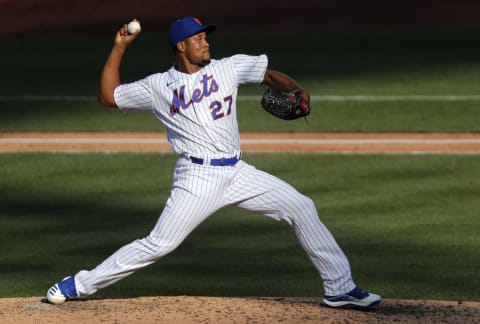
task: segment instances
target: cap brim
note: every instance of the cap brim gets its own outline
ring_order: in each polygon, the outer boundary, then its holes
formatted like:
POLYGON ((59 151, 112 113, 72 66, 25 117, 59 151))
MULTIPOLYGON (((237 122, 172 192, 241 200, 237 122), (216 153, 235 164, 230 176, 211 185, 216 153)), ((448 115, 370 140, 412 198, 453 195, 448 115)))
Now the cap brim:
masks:
POLYGON ((188 36, 189 37, 190 37, 197 34, 204 32, 207 34, 208 34, 216 29, 216 25, 212 24, 210 25, 206 25, 201 28, 195 32, 188 36))
POLYGON ((173 25, 169 33, 169 44, 171 48, 175 48, 177 43, 197 34, 204 32, 208 34, 216 29, 216 25, 215 24, 212 24, 208 25, 197 25, 186 33, 185 29, 183 28, 179 29, 174 26, 173 25))
POLYGON ((207 25, 205 30, 204 30, 207 34, 215 30, 216 29, 216 25, 214 24, 210 24, 212 25, 207 25))

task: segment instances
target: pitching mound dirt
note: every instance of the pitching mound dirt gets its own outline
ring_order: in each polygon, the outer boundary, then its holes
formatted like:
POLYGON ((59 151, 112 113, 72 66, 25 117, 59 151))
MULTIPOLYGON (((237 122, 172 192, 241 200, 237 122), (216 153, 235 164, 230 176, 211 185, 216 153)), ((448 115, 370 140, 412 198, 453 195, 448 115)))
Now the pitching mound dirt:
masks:
POLYGON ((149 297, 122 299, 89 299, 71 302, 60 305, 52 305, 47 303, 40 297, 0 299, 0 323, 7 323, 193 323, 334 323, 480 323, 480 303, 476 302, 394 300, 384 300, 379 308, 367 311, 348 309, 332 309, 321 306, 321 299, 317 298, 235 298, 174 296, 172 297, 149 297))

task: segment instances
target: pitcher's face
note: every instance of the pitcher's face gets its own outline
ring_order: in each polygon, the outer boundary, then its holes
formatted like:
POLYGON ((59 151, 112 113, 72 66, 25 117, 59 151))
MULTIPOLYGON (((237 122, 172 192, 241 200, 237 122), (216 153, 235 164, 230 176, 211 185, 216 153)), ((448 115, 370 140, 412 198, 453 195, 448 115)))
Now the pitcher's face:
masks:
POLYGON ((209 48, 209 44, 206 39, 207 36, 205 32, 201 32, 190 37, 184 40, 185 48, 184 52, 186 57, 190 64, 200 66, 205 66, 209 64, 211 59, 210 54, 209 48))

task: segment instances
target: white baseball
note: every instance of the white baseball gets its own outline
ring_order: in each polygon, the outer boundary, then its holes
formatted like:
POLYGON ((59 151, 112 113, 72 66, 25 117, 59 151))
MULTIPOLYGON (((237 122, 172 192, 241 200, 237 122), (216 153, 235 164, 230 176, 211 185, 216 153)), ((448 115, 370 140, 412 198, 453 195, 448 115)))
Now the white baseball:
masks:
POLYGON ((142 29, 139 22, 137 21, 131 21, 128 25, 128 32, 129 34, 133 34, 142 29))

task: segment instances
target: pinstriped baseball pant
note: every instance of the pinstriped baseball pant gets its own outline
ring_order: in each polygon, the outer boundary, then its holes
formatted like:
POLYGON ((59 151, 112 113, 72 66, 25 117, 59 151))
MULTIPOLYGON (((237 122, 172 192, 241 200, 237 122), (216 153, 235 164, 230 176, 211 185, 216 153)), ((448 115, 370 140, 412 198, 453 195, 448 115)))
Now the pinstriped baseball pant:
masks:
POLYGON ((300 243, 322 278, 326 295, 337 295, 345 293, 353 289, 355 285, 351 277, 350 265, 346 257, 327 228, 320 221, 313 201, 300 193, 290 185, 274 176, 259 170, 241 160, 234 166, 207 166, 194 164, 185 158, 180 158, 176 165, 171 193, 166 205, 155 226, 148 236, 134 241, 122 247, 91 271, 82 270, 75 275, 77 290, 82 295, 89 295, 122 279, 132 273, 157 261, 178 247, 182 242, 197 226, 222 207, 230 205, 286 222, 292 226, 300 243))

